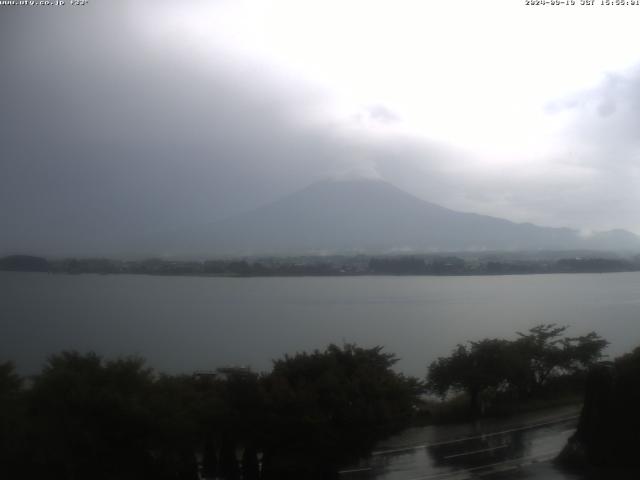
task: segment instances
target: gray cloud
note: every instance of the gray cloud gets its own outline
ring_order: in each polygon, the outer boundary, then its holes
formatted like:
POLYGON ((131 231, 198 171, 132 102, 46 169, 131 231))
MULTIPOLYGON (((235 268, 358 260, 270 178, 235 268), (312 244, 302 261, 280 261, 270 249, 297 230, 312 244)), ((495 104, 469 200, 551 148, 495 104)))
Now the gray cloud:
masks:
MULTIPOLYGON (((325 91, 282 78, 261 63, 228 58, 222 50, 204 63, 202 56, 191 56, 171 38, 151 41, 140 36, 132 10, 124 3, 99 2, 89 9, 4 9, 0 21, 0 53, 3 75, 0 96, 0 253, 19 250, 56 254, 86 254, 107 252, 135 237, 153 232, 207 222, 260 205, 321 178, 354 169, 375 172, 422 198, 454 208, 544 224, 592 228, 619 226, 640 231, 637 216, 640 149, 638 123, 640 112, 640 76, 637 71, 608 78, 600 88, 549 104, 547 113, 572 117, 556 158, 543 160, 543 168, 524 169, 518 164, 480 168, 472 152, 399 135, 375 138, 362 131, 343 129, 344 125, 300 119, 329 100, 325 91)), ((370 105, 361 112, 365 121, 391 126, 401 122, 400 116, 385 105, 370 105)))
POLYGON ((640 117, 640 69, 636 67, 626 72, 608 75, 597 87, 554 102, 548 106, 547 111, 550 115, 565 115, 567 127, 553 139, 558 145, 556 154, 547 160, 547 175, 534 175, 542 172, 532 172, 532 177, 517 180, 518 175, 511 176, 507 182, 500 182, 497 178, 485 186, 490 190, 507 193, 504 199, 514 216, 555 225, 566 225, 578 228, 605 229, 621 227, 640 232, 639 213, 637 206, 640 201, 640 134, 637 128, 640 117))
POLYGON ((367 110, 368 116, 372 119, 381 123, 388 124, 399 122, 401 120, 400 116, 387 107, 383 105, 372 105, 367 110))
POLYGON ((311 128, 295 124, 290 114, 308 102, 314 102, 316 93, 286 84, 279 88, 260 88, 260 77, 250 76, 246 70, 260 66, 220 67, 199 65, 175 52, 145 47, 132 29, 126 8, 77 17, 33 17, 22 12, 11 20, 19 27, 4 31, 2 47, 6 75, 0 97, 1 109, 0 217, 4 227, 0 249, 53 251, 63 253, 101 251, 118 242, 148 232, 209 221, 255 206, 343 168, 360 148, 333 134, 330 128, 311 128), (52 42, 57 45, 54 54, 50 51, 52 42))

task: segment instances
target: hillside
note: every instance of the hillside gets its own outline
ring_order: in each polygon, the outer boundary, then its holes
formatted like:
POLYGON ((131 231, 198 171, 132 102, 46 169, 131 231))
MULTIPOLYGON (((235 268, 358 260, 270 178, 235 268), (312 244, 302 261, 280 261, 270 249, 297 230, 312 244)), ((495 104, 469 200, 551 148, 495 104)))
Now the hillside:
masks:
POLYGON ((557 250, 572 249, 627 250, 640 249, 640 239, 634 234, 620 230, 596 234, 588 238, 581 237, 575 229, 542 227, 527 223, 521 224, 489 216, 454 211, 415 197, 386 182, 377 180, 349 180, 343 181, 325 180, 311 185, 260 208, 213 223, 156 237, 147 247, 157 254, 173 256, 190 255, 196 256, 273 254, 370 253, 460 251, 479 250, 557 250))

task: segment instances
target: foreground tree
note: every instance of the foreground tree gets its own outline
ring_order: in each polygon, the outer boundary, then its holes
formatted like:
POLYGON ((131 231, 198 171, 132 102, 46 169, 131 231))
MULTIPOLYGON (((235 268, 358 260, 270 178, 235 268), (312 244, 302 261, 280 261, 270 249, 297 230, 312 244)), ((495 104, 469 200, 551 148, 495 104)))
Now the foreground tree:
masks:
POLYGON ((578 428, 557 460, 573 468, 577 467, 590 474, 594 473, 594 468, 604 469, 607 478, 637 478, 640 471, 640 457, 637 452, 640 439, 640 355, 640 346, 632 351, 614 360, 591 368, 587 377, 584 402, 578 428))
POLYGON ((24 414, 22 402, 22 379, 16 374, 14 364, 10 362, 1 362, 0 367, 0 478, 5 472, 9 477, 19 475, 20 454, 26 443, 26 437, 21 429, 24 423, 24 414))
POLYGON ((478 342, 471 342, 467 345, 458 345, 449 357, 440 357, 429 366, 427 387, 433 392, 443 397, 450 392, 465 392, 469 398, 469 411, 471 416, 475 417, 481 413, 480 396, 482 392, 490 388, 500 389, 509 375, 508 370, 509 341, 495 339, 486 339, 478 342))
POLYGON ((25 476, 56 479, 130 479, 153 479, 196 479, 193 437, 189 433, 189 424, 182 413, 187 407, 174 402, 167 389, 156 388, 154 374, 139 357, 107 361, 92 353, 64 352, 51 357, 40 375, 36 376, 27 397, 30 412, 28 428, 31 438, 29 468, 25 476))
POLYGON ((583 372, 603 358, 602 352, 609 343, 594 332, 578 337, 562 337, 569 326, 558 326, 554 324, 541 324, 530 329, 526 334, 518 332, 519 338, 513 344, 520 370, 518 378, 509 379, 524 393, 530 395, 542 390, 551 378, 579 372, 583 372))
POLYGON ((381 436, 407 424, 412 417, 421 392, 421 383, 392 371, 397 358, 378 347, 368 349, 347 345, 340 347, 332 345, 325 350, 287 356, 275 362, 272 373, 259 376, 249 371, 229 369, 222 375, 160 375, 147 368, 141 359, 129 357, 109 362, 92 353, 65 352, 52 356, 28 389, 24 389, 11 364, 0 364, 0 478, 35 478, 70 480, 89 478, 99 480, 195 480, 200 475, 227 480, 288 479, 318 479, 335 478, 340 465, 367 450, 381 436))
POLYGON ((555 379, 583 373, 602 358, 602 353, 608 342, 593 332, 579 337, 562 337, 568 327, 560 327, 554 324, 543 324, 532 328, 526 334, 518 333, 519 338, 513 341, 494 339, 488 339, 457 346, 450 356, 437 359, 428 368, 428 386, 431 391, 443 397, 450 393, 463 392, 469 396, 469 411, 473 418, 481 413, 481 398, 484 392, 508 393, 521 399, 529 398, 538 394, 545 389, 551 378, 555 379))
POLYGON ((269 403, 269 434, 265 456, 265 474, 270 478, 333 478, 337 466, 351 457, 363 453, 378 438, 391 430, 406 425, 414 413, 422 390, 420 382, 397 373, 392 368, 398 359, 392 354, 384 353, 381 347, 366 349, 348 344, 341 347, 331 345, 325 350, 286 356, 274 363, 273 372, 264 379, 269 403))

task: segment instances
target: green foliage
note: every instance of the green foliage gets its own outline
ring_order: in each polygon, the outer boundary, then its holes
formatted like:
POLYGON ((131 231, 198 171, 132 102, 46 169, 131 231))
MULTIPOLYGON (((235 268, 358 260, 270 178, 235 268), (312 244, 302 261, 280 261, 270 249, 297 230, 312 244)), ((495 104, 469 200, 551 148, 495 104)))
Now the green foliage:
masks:
POLYGON ((431 392, 444 396, 451 392, 464 392, 469 396, 471 416, 480 414, 482 393, 490 392, 495 396, 500 393, 527 399, 541 392, 549 383, 550 379, 581 373, 601 359, 603 350, 609 343, 593 332, 580 337, 562 337, 568 327, 561 327, 554 324, 543 324, 531 328, 526 334, 518 332, 518 338, 512 341, 495 339, 488 339, 457 346, 450 356, 437 359, 428 367, 428 386, 431 392))
POLYGON ((108 361, 93 353, 65 352, 52 356, 29 388, 24 388, 11 363, 0 363, 0 473, 4 478, 111 479, 195 480, 197 476, 196 454, 202 455, 202 467, 207 476, 235 480, 241 475, 247 480, 258 479, 258 451, 264 452, 264 478, 330 478, 344 459, 361 452, 384 432, 404 424, 411 416, 420 392, 420 382, 398 375, 391 368, 397 359, 391 354, 383 353, 381 348, 363 349, 349 344, 341 348, 332 345, 322 352, 303 353, 277 360, 271 373, 261 376, 243 371, 221 376, 156 375, 140 358, 132 357, 108 361), (241 469, 237 460, 243 458, 241 469))
POLYGON ((504 362, 508 352, 509 343, 505 340, 493 339, 486 339, 478 342, 470 342, 469 346, 458 345, 449 357, 441 357, 429 366, 429 388, 440 395, 444 395, 451 389, 458 391, 478 391, 490 387, 499 388, 507 374, 508 365, 504 362))
MULTIPOLYGON (((157 374, 136 356, 107 361, 93 353, 65 352, 52 356, 27 388, 10 363, 0 363, 0 472, 5 478, 112 479, 194 480, 197 476, 196 454, 200 455, 205 475, 229 480, 258 478, 258 452, 263 452, 262 478, 303 478, 310 479, 333 478, 337 467, 363 454, 379 439, 415 419, 425 384, 393 370, 397 357, 379 347, 365 348, 347 344, 309 353, 299 353, 276 360, 270 373, 258 375, 243 370, 223 376, 207 375, 194 376, 157 374)), ((593 332, 581 337, 562 337, 567 328, 541 324, 514 340, 487 339, 457 346, 449 357, 440 358, 429 366, 429 390, 444 396, 455 391, 468 399, 476 415, 484 399, 501 395, 531 396, 565 376, 582 371, 599 359, 606 342, 593 332)), ((637 362, 629 362, 630 375, 634 375, 637 362)))
MULTIPOLYGON (((24 424, 24 418, 20 400, 22 380, 15 372, 15 368, 12 362, 4 362, 0 364, 0 466, 6 465, 8 470, 18 463, 18 457, 21 447, 24 448, 26 439, 24 433, 21 428, 24 424)), ((0 477, 2 472, 0 469, 0 477)))
POLYGON ((560 462, 573 468, 593 470, 593 466, 599 469, 615 468, 621 471, 630 471, 636 475, 632 478, 637 478, 640 467, 640 458, 638 454, 638 446, 640 439, 640 411, 637 407, 640 403, 640 346, 633 351, 618 358, 613 362, 607 362, 591 369, 587 377, 583 409, 576 433, 570 438, 567 445, 559 458, 560 462))
POLYGON ((270 430, 279 433, 270 439, 271 453, 279 462, 279 469, 290 470, 293 463, 317 471, 342 462, 350 455, 356 455, 387 430, 406 424, 414 413, 423 386, 416 379, 406 378, 391 369, 397 360, 394 355, 382 352, 382 347, 367 349, 348 344, 341 347, 332 344, 325 350, 286 356, 274 363, 273 372, 265 380, 265 387, 269 400, 270 430))
POLYGON ((552 324, 543 324, 532 328, 525 334, 518 332, 520 338, 514 342, 514 347, 519 359, 520 368, 524 368, 518 383, 520 388, 529 393, 542 389, 551 377, 584 371, 602 358, 602 352, 609 343, 593 332, 581 337, 561 337, 569 327, 552 324), (527 380, 523 383, 522 378, 527 380))
POLYGON ((40 375, 35 377, 32 389, 26 393, 31 412, 32 433, 37 442, 33 468, 56 478, 109 478, 121 473, 123 478, 142 476, 149 470, 152 459, 148 450, 150 439, 150 426, 154 418, 145 406, 153 379, 151 371, 145 368, 141 359, 133 358, 105 362, 98 356, 92 353, 84 355, 74 352, 64 352, 51 357, 40 375))
POLYGON ((0 401, 4 400, 11 396, 16 394, 19 391, 22 384, 22 380, 15 372, 15 365, 11 362, 2 362, 0 365, 0 401))
POLYGON ((305 415, 323 421, 330 421, 339 425, 370 425, 378 422, 384 424, 401 418, 411 413, 416 397, 420 391, 419 381, 403 377, 390 368, 398 361, 394 355, 382 352, 382 347, 364 349, 348 344, 341 348, 331 344, 324 352, 315 351, 311 354, 303 353, 276 361, 268 382, 275 397, 280 399, 287 408, 304 409, 305 415))
POLYGON ((479 395, 487 388, 500 389, 509 375, 510 365, 507 360, 511 352, 509 342, 497 339, 487 339, 477 342, 470 342, 469 346, 458 345, 449 357, 441 357, 430 365, 428 371, 428 387, 434 392, 442 396, 446 395, 450 390, 458 392, 464 391, 469 395, 471 412, 473 416, 479 413, 479 395))

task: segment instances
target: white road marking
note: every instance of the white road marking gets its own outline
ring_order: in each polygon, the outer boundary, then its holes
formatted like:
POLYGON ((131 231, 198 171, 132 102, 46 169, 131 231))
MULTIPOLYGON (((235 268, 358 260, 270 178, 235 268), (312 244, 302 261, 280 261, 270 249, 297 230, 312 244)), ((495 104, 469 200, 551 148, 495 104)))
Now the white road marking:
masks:
POLYGON ((460 457, 467 456, 479 453, 483 453, 487 452, 501 449, 506 448, 510 445, 508 444, 503 444, 498 446, 489 448, 482 449, 456 454, 451 455, 443 457, 445 460, 448 459, 456 458, 460 457))
POLYGON ((496 463, 483 465, 466 469, 461 469, 434 475, 429 475, 412 478, 408 480, 429 480, 439 478, 453 477, 457 475, 466 475, 460 478, 463 479, 471 478, 478 475, 484 476, 498 473, 498 471, 481 472, 473 474, 471 473, 488 468, 503 467, 511 465, 514 469, 520 467, 530 465, 538 462, 543 459, 547 460, 553 457, 559 453, 559 451, 555 450, 536 455, 514 459, 496 463))
POLYGON ((408 451, 437 446, 459 443, 476 439, 483 438, 521 431, 565 422, 579 418, 579 415, 575 415, 568 417, 564 417, 550 421, 540 422, 506 430, 495 432, 486 433, 478 435, 449 440, 427 444, 421 444, 371 452, 371 456, 377 456, 403 452, 408 451))
POLYGON ((370 467, 362 467, 364 468, 359 468, 343 470, 339 471, 338 474, 345 474, 362 472, 369 471, 373 469, 370 467))

